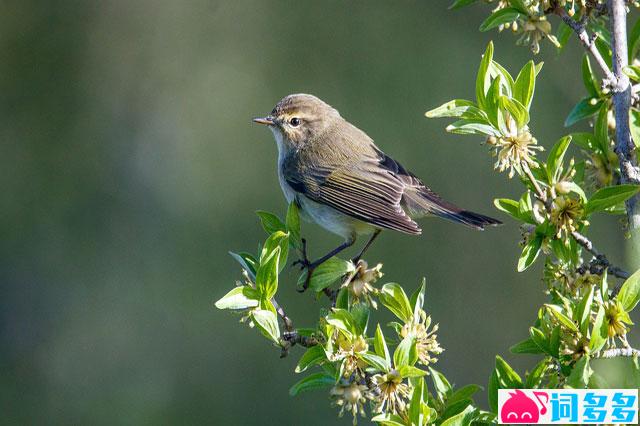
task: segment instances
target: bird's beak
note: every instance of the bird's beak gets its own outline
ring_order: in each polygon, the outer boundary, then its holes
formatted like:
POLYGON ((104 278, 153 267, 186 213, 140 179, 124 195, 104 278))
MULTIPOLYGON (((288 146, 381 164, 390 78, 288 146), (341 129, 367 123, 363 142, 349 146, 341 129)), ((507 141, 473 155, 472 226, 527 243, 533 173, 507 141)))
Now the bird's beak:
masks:
POLYGON ((274 118, 270 116, 266 116, 266 117, 253 118, 253 122, 260 124, 269 125, 274 125, 274 118))

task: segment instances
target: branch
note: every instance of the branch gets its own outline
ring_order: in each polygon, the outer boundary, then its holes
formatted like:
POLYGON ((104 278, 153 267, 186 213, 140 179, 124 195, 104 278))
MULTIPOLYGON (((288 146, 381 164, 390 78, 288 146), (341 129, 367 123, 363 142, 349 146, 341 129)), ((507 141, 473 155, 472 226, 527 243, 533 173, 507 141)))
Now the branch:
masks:
MULTIPOLYGON (((623 72, 624 67, 628 65, 626 16, 626 8, 624 0, 609 0, 608 5, 610 20, 610 27, 612 38, 611 44, 613 68, 616 78, 613 88, 613 102, 616 126, 615 151, 618 156, 621 171, 622 183, 631 183, 640 184, 640 171, 635 153, 635 147, 629 130, 629 111, 631 103, 631 87, 628 76, 623 72)), ((640 229, 640 196, 636 195, 626 201, 627 216, 630 230, 632 231, 640 229)))
POLYGON ((600 352, 595 358, 603 359, 607 359, 617 357, 640 357, 640 350, 632 348, 613 348, 600 352))
MULTIPOLYGON (((628 279, 631 275, 622 269, 611 264, 605 255, 600 253, 593 245, 593 244, 586 236, 574 230, 571 234, 578 244, 581 246, 592 255, 594 259, 590 264, 591 267, 598 266, 602 269, 607 269, 608 273, 622 279, 628 279)), ((599 269, 591 269, 596 273, 599 269)), ((601 275, 602 271, 599 272, 601 275)))
POLYGON ((589 52, 599 66, 606 78, 605 83, 608 83, 615 87, 617 84, 617 79, 616 77, 609 68, 604 59, 596 47, 594 42, 597 34, 590 36, 586 30, 584 21, 576 21, 570 17, 562 6, 556 5, 552 12, 561 17, 565 24, 569 26, 576 34, 586 50, 589 52))
POLYGON ((296 344, 306 347, 310 347, 319 344, 318 339, 312 336, 310 337, 300 335, 297 330, 293 326, 293 322, 286 314, 281 305, 277 302, 275 298, 272 298, 271 301, 281 319, 282 319, 285 331, 282 334, 282 338, 281 347, 282 349, 280 358, 283 358, 287 356, 290 348, 296 344))

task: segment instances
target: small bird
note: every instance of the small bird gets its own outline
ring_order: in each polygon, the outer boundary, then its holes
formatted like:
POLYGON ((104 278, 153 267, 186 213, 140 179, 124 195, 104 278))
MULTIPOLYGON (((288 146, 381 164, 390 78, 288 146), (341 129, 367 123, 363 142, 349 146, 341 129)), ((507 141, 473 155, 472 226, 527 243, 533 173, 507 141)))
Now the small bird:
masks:
POLYGON ((268 125, 276 140, 278 151, 277 169, 280 185, 288 202, 297 202, 302 218, 316 223, 327 230, 344 238, 343 243, 315 261, 309 261, 303 240, 303 260, 296 261, 309 271, 302 292, 307 288, 314 269, 327 260, 355 243, 357 236, 370 235, 369 240, 353 261, 357 262, 383 229, 389 229, 413 235, 420 235, 422 231, 414 219, 433 215, 481 230, 487 225, 500 225, 500 221, 484 215, 465 210, 443 200, 417 177, 377 147, 368 135, 341 117, 338 111, 315 96, 307 94, 291 94, 280 100, 268 116, 254 119, 255 123, 268 125))

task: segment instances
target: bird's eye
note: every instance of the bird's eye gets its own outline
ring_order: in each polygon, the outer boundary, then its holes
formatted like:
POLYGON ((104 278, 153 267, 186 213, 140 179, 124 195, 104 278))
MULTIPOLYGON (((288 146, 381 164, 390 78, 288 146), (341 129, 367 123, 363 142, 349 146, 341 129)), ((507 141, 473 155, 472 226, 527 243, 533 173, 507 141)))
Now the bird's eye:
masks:
POLYGON ((296 127, 300 125, 301 121, 299 118, 295 117, 294 117, 290 119, 290 122, 291 126, 296 127))

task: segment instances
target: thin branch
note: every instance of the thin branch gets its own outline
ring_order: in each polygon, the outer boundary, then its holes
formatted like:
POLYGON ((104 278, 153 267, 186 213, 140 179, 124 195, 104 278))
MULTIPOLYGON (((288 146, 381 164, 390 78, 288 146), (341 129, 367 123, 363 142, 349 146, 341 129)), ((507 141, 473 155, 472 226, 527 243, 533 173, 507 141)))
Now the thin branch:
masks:
POLYGON ((594 42, 597 35, 595 34, 590 36, 586 30, 584 21, 578 22, 571 18, 562 6, 556 5, 552 12, 559 16, 560 16, 564 23, 570 27, 576 34, 586 50, 590 53, 604 74, 606 79, 606 83, 610 84, 615 87, 617 84, 617 79, 606 63, 604 59, 596 47, 594 42))
POLYGON ((595 356, 595 358, 606 359, 617 357, 640 357, 640 350, 632 348, 611 348, 613 349, 608 349, 601 352, 595 356))
MULTIPOLYGON (((616 126, 615 151, 619 159, 622 183, 631 183, 640 184, 640 171, 635 153, 635 148, 629 128, 629 112, 631 104, 632 92, 628 76, 622 71, 628 64, 627 34, 626 19, 627 12, 624 0, 608 0, 608 7, 610 19, 611 41, 613 70, 616 77, 612 96, 616 126)), ((626 207, 629 226, 630 231, 640 230, 640 196, 636 195, 626 201, 626 207)))
POLYGON ((303 336, 294 328, 292 320, 287 315, 282 307, 275 298, 271 298, 271 302, 274 306, 283 323, 285 331, 282 333, 281 346, 281 353, 280 357, 283 358, 287 356, 291 347, 297 344, 306 347, 310 347, 319 344, 319 342, 317 338, 313 336, 303 336))

